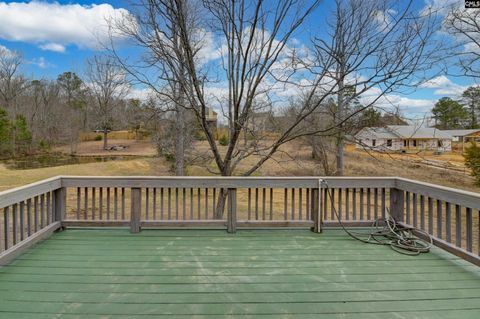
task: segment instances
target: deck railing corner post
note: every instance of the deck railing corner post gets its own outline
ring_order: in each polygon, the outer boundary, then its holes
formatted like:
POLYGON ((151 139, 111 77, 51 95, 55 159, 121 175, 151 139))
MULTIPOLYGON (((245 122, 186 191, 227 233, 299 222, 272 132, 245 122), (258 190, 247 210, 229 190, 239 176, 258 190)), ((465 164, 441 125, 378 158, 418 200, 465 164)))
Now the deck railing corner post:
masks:
POLYGON ((230 233, 235 233, 236 231, 237 224, 236 207, 237 209, 236 193, 237 189, 235 188, 229 188, 228 191, 228 201, 227 222, 227 232, 230 233))
POLYGON ((321 194, 321 190, 320 192, 321 187, 320 182, 318 188, 312 188, 311 191, 311 201, 310 205, 311 209, 311 215, 314 222, 314 225, 312 229, 314 233, 321 233, 322 231, 322 213, 320 208, 321 206, 321 200, 320 198, 321 194))
POLYGON ((140 225, 141 217, 141 188, 136 187, 132 187, 131 190, 131 208, 130 229, 131 233, 139 233, 141 229, 140 225))
POLYGON ((65 219, 66 215, 66 198, 67 192, 65 187, 62 187, 55 190, 54 189, 53 195, 54 199, 53 203, 54 207, 54 221, 58 222, 62 222, 65 219))
POLYGON ((396 188, 391 188, 390 191, 390 214, 395 220, 399 222, 403 222, 404 220, 404 208, 405 210, 404 198, 405 196, 404 191, 396 188))

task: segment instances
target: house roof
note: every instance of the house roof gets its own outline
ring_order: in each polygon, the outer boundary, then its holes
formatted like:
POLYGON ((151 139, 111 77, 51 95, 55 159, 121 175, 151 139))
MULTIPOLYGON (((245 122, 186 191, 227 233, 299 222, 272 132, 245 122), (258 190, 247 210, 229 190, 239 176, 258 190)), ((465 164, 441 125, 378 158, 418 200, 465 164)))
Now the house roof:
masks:
POLYGON ((366 137, 373 136, 377 138, 405 138, 403 139, 412 138, 444 138, 448 139, 452 137, 451 134, 448 133, 435 128, 412 126, 404 125, 389 125, 384 127, 368 127, 361 130, 356 136, 359 137, 366 137))
POLYGON ((444 132, 446 132, 453 136, 466 136, 480 132, 480 129, 461 129, 457 130, 444 130, 444 132))

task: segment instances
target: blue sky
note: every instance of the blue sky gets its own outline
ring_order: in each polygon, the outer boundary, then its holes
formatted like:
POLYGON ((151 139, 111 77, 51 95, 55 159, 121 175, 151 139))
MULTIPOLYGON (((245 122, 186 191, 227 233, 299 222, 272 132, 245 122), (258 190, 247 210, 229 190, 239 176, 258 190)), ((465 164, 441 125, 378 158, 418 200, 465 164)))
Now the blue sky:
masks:
MULTIPOLYGON (((83 70, 83 63, 86 58, 97 52, 98 48, 95 43, 95 38, 101 37, 101 31, 91 31, 101 29, 100 23, 104 24, 102 15, 116 14, 128 9, 128 1, 72 1, 0 1, 0 45, 10 50, 16 50, 22 53, 26 62, 22 70, 27 76, 39 78, 56 78, 58 74, 67 71, 73 71, 81 74, 83 70)), ((426 113, 440 97, 445 96, 455 97, 467 86, 474 84, 472 79, 464 77, 441 76, 436 79, 426 88, 421 88, 410 94, 406 95, 396 94, 389 97, 392 104, 400 106, 404 113, 410 116, 420 117, 426 113)), ((312 34, 324 32, 319 28, 318 21, 323 21, 332 8, 332 0, 326 0, 321 3, 317 11, 295 37, 301 42, 307 42, 312 34)), ((419 10, 426 4, 423 0, 419 0, 414 2, 419 10)), ((425 0, 429 3, 440 3, 444 0, 425 0)), ((135 48, 129 51, 135 53, 135 48)))

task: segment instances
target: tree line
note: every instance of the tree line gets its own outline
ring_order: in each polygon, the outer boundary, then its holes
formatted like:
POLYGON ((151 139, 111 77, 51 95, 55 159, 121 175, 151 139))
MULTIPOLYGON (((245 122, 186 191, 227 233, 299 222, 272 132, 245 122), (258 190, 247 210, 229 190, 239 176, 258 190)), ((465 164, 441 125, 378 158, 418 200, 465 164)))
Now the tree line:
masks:
POLYGON ((453 99, 449 97, 443 97, 437 102, 432 110, 433 118, 435 122, 435 127, 442 129, 476 129, 480 128, 479 118, 480 110, 480 87, 476 86, 473 86, 466 89, 462 94, 460 99, 453 99))

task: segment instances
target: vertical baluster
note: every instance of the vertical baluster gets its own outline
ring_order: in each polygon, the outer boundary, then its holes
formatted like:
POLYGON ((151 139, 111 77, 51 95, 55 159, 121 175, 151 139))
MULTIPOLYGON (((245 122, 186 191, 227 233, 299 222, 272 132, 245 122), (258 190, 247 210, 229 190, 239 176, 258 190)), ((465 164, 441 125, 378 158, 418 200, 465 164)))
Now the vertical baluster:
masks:
POLYGON ((270 188, 270 201, 269 199, 270 205, 270 220, 273 220, 273 190, 274 189, 270 188))
POLYGON ((364 189, 362 188, 360 188, 360 220, 363 220, 364 218, 364 189))
POLYGON ((335 190, 336 189, 330 188, 328 190, 328 201, 330 206, 331 216, 331 220, 333 221, 337 219, 335 215, 335 190))
POLYGON ((466 247, 468 252, 472 252, 473 244, 472 246, 473 240, 473 219, 472 208, 467 207, 466 210, 466 247))
POLYGON ((177 188, 175 188, 175 219, 178 220, 179 220, 179 189, 177 188))
POLYGON ((287 220, 288 218, 288 190, 286 187, 284 190, 284 220, 287 220))
POLYGON ((52 219, 51 202, 51 196, 50 192, 47 192, 46 195, 46 224, 44 225, 48 225, 50 224, 52 219))
POLYGON ((406 222, 409 226, 411 223, 411 215, 410 198, 410 192, 406 191, 408 192, 405 192, 406 208, 406 222))
POLYGON ((148 187, 146 187, 145 190, 145 219, 148 220, 149 220, 150 211, 149 210, 150 196, 150 192, 148 187))
POLYGON ((371 189, 369 188, 367 188, 367 220, 371 220, 371 189))
POLYGON ((342 201, 343 197, 343 192, 342 188, 339 188, 338 191, 338 206, 337 210, 338 216, 340 220, 343 220, 343 205, 342 201))
MULTIPOLYGON (((161 220, 164 220, 164 188, 161 188, 160 191, 160 199, 161 211, 160 209, 161 220)), ((200 188, 199 191, 200 193, 200 188)))
POLYGON ((215 203, 216 205, 216 188, 213 188, 213 192, 212 207, 212 218, 214 218, 216 210, 215 203))
POLYGON ((125 188, 122 187, 121 192, 121 208, 122 220, 125 220, 126 218, 125 213, 126 209, 125 200, 126 196, 125 195, 125 188))
POLYGON ((116 187, 114 187, 114 219, 117 220, 118 218, 118 188, 116 187))
POLYGON ((5 207, 4 210, 4 246, 6 251, 9 247, 9 242, 10 224, 10 220, 9 222, 10 216, 9 207, 5 207))
POLYGON ((45 194, 41 194, 40 199, 40 229, 43 229, 45 226, 45 194))
POLYGON ((255 188, 255 220, 258 220, 259 218, 258 205, 258 201, 259 193, 258 188, 255 188))
POLYGON ((378 188, 375 188, 374 191, 374 218, 377 219, 378 219, 379 216, 378 211, 378 188))
POLYGON ((208 188, 206 188, 205 191, 205 219, 208 220, 208 188))
POLYGON ((20 240, 23 241, 25 237, 25 222, 24 217, 25 211, 24 206, 25 208, 25 203, 23 200, 22 203, 21 201, 19 205, 20 212, 19 210, 20 218, 20 240))
POLYGON ((194 202, 193 203, 194 199, 194 189, 192 188, 190 188, 190 220, 193 220, 194 219, 193 215, 194 216, 193 210, 194 202))
POLYGON ((197 214, 198 216, 198 220, 202 219, 201 218, 201 190, 202 189, 198 188, 198 194, 197 198, 198 202, 198 210, 197 214))
POLYGON ((102 220, 103 220, 103 187, 100 187, 99 190, 99 219, 102 220))
POLYGON ((107 187, 106 191, 107 191, 106 199, 107 203, 106 204, 107 216, 107 220, 110 220, 110 197, 111 199, 110 194, 110 187, 107 187))
MULTIPOLYGON (((384 188, 382 188, 381 193, 381 214, 382 218, 385 218, 386 214, 386 189, 384 188)), ((403 216, 403 213, 402 214, 403 216)))
POLYGON ((88 204, 88 187, 85 187, 84 190, 84 220, 87 220, 88 204))
POLYGON ((353 210, 353 214, 352 218, 353 220, 357 220, 357 189, 355 188, 353 188, 352 199, 353 210))
POLYGON ((439 200, 437 200, 437 238, 438 236, 441 240, 443 238, 442 231, 442 202, 439 200))
POLYGON ((349 203, 350 198, 349 194, 350 192, 349 188, 346 188, 345 191, 345 220, 349 220, 349 216, 350 214, 349 209, 350 211, 350 201, 349 203))
POLYGON ((450 202, 446 202, 446 208, 445 206, 446 212, 446 241, 450 243, 451 243, 451 204, 450 202))
POLYGON ((39 220, 38 203, 39 199, 38 196, 35 196, 34 199, 34 232, 37 232, 38 230, 39 224, 39 220))
POLYGON ((420 228, 423 230, 425 230, 425 197, 424 195, 420 195, 420 228))
POLYGON ((152 210, 153 220, 156 220, 157 210, 157 189, 155 186, 153 189, 153 205, 152 210))
POLYGON ((81 188, 79 187, 77 187, 77 194, 76 199, 77 203, 76 218, 78 220, 80 219, 81 205, 81 188))
POLYGON ((92 187, 92 220, 96 220, 96 188, 94 187, 92 187))
POLYGON ((312 205, 310 199, 310 188, 306 188, 306 198, 305 202, 306 212, 306 220, 312 220, 310 210, 312 205))
POLYGON ((303 203, 302 188, 299 188, 298 191, 298 214, 297 219, 302 221, 303 217, 302 205, 303 203))
POLYGON ((14 204, 12 207, 12 241, 13 245, 16 245, 18 237, 18 204, 14 204))
POLYGON ((247 220, 251 220, 251 188, 248 188, 247 193, 247 220))
POLYGON ((265 220, 266 218, 266 190, 264 187, 262 190, 262 220, 265 220))
POLYGON ((171 220, 171 190, 170 186, 167 190, 167 208, 168 220, 171 220))
POLYGON ((296 189, 292 188, 291 193, 291 200, 292 198, 291 205, 291 220, 295 220, 295 190, 296 189))
POLYGON ((324 219, 327 220, 328 218, 328 207, 329 203, 328 190, 326 187, 324 190, 323 188, 323 205, 324 219))
POLYGON ((182 216, 183 220, 186 220, 186 189, 184 188, 182 188, 182 216))
POLYGON ((455 211, 456 237, 456 246, 458 247, 462 247, 462 243, 461 228, 462 230, 461 223, 461 206, 459 205, 455 205, 455 211))
POLYGON ((433 199, 430 197, 428 197, 428 230, 429 234, 433 235, 433 199))
POLYGON ((418 221, 418 205, 417 200, 418 196, 417 193, 414 193, 412 198, 413 212, 412 211, 413 215, 412 217, 413 221, 413 226, 416 227, 417 227, 418 221))
POLYGON ((31 236, 32 222, 31 217, 32 209, 31 211, 32 201, 30 197, 28 200, 27 198, 27 235, 28 237, 31 236))

